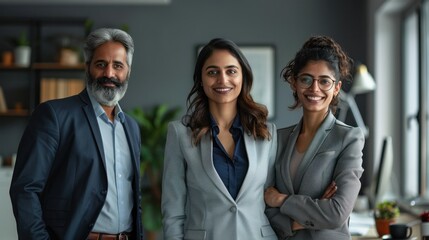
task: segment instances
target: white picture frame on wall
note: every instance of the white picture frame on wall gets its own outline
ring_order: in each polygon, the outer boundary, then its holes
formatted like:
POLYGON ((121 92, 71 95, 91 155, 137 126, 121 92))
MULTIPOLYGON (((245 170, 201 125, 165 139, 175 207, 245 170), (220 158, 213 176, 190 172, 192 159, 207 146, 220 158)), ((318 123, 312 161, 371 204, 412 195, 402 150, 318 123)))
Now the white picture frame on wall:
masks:
POLYGON ((268 118, 271 119, 275 116, 275 104, 274 106, 275 98, 274 90, 275 58, 275 51, 274 47, 269 45, 265 45, 249 46, 244 45, 239 47, 247 59, 252 69, 253 75, 253 84, 251 94, 255 102, 257 102, 266 106, 268 110, 268 118))

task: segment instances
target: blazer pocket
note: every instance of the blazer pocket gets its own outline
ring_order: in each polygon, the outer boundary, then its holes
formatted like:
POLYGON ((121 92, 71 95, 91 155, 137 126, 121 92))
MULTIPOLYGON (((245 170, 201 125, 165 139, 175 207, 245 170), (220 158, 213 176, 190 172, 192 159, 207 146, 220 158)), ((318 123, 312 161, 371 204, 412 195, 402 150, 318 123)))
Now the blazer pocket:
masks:
POLYGON ((264 237, 275 236, 275 232, 274 231, 270 225, 264 225, 266 226, 262 226, 261 229, 261 233, 262 237, 264 237))
POLYGON ((51 226, 60 227, 65 226, 66 219, 67 219, 70 213, 69 212, 69 201, 61 198, 49 198, 45 200, 44 209, 44 215, 43 217, 47 224, 47 225, 51 226))
POLYGON ((330 150, 326 151, 321 151, 316 154, 315 157, 320 157, 322 156, 324 158, 328 158, 335 155, 336 153, 337 152, 333 150, 330 150))
POLYGON ((206 238, 206 231, 204 230, 186 230, 184 237, 185 240, 205 240, 206 238))

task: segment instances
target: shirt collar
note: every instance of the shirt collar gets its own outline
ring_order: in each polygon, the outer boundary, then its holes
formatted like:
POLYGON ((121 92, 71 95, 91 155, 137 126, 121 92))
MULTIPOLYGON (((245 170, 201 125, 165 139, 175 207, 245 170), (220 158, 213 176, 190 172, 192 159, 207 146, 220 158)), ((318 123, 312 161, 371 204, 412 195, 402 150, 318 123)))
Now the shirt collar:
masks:
MULTIPOLYGON (((238 130, 242 135, 243 131, 243 128, 240 119, 239 114, 237 114, 234 119, 233 122, 233 123, 230 129, 230 132, 234 132, 234 130, 238 130)), ((217 124, 217 123, 211 113, 210 116, 210 123, 211 127, 215 134, 216 136, 219 132, 219 128, 217 124)))
MULTIPOLYGON (((100 103, 96 101, 96 100, 89 91, 89 89, 86 89, 90 99, 92 107, 93 107, 96 117, 99 117, 103 115, 103 114, 107 116, 105 112, 100 103)), ((118 117, 121 123, 122 123, 125 121, 125 117, 121 107, 120 108, 119 102, 115 107, 114 111, 116 120, 118 117)))

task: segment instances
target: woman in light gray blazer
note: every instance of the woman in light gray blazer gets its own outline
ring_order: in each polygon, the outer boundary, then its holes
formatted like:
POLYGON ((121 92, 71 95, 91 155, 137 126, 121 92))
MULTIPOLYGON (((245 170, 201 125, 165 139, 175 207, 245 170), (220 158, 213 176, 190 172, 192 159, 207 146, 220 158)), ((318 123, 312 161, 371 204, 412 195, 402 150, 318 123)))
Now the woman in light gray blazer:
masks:
POLYGON ((188 107, 187 113, 181 121, 176 121, 169 124, 165 153, 162 189, 162 198, 163 230, 165 240, 180 239, 238 240, 277 239, 265 213, 264 192, 267 182, 273 182, 275 157, 277 144, 275 125, 267 123, 267 107, 254 102, 250 94, 253 78, 250 66, 238 47, 231 41, 224 39, 213 39, 199 52, 194 73, 194 84, 187 99, 188 107))
POLYGON ((362 150, 364 146, 364 135, 359 128, 349 126, 337 120, 333 115, 337 104, 342 82, 351 79, 350 68, 352 61, 332 38, 321 36, 317 36, 309 39, 295 57, 283 70, 283 78, 290 84, 296 102, 291 108, 302 107, 303 113, 301 121, 296 125, 278 130, 278 149, 277 154, 275 187, 267 189, 265 196, 266 203, 271 207, 266 212, 275 231, 280 239, 303 239, 332 240, 351 239, 348 227, 349 217, 360 189, 360 178, 363 172, 362 163, 362 150), (338 189, 333 197, 326 199, 320 197, 333 180, 336 184, 338 189))

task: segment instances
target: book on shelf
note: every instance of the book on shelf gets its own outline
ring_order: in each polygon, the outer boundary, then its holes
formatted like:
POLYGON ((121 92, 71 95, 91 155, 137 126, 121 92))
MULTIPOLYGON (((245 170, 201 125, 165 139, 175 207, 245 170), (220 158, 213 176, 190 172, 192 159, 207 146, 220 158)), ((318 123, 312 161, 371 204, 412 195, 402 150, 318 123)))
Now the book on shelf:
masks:
POLYGON ((50 100, 55 99, 63 98, 77 94, 84 89, 85 83, 83 79, 69 78, 42 78, 40 85, 40 103, 50 100))
POLYGON ((7 110, 7 106, 3 90, 1 86, 0 87, 0 112, 6 112, 7 110))

